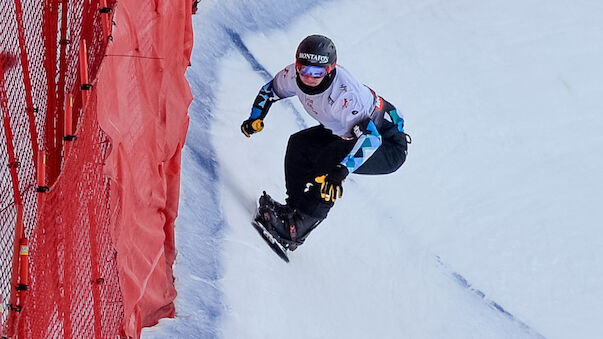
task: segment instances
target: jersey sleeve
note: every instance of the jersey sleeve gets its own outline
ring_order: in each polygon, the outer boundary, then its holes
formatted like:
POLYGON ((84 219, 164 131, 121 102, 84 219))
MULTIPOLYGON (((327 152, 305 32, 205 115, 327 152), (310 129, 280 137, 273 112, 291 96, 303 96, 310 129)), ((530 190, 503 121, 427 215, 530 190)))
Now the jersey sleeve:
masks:
POLYGON ((368 119, 362 124, 355 125, 353 129, 354 133, 357 137, 357 140, 352 149, 348 154, 340 163, 347 168, 350 174, 354 172, 367 161, 382 144, 382 138, 375 124, 372 120, 368 119))
POLYGON ((295 64, 290 64, 282 70, 276 74, 273 80, 274 91, 279 98, 285 98, 290 97, 296 95, 297 84, 296 83, 296 77, 295 64))
POLYGON ((250 118, 253 119, 259 119, 263 120, 267 115, 272 103, 284 98, 290 97, 296 94, 294 89, 297 87, 292 87, 291 82, 296 86, 295 79, 295 67, 293 64, 288 66, 277 74, 274 78, 263 86, 261 88, 253 103, 250 118), (290 72, 293 71, 293 77, 291 80, 290 72))
POLYGON ((277 101, 280 99, 275 93, 273 87, 273 79, 261 87, 261 88, 253 103, 250 116, 251 119, 259 119, 263 120, 267 114, 273 102, 277 101))

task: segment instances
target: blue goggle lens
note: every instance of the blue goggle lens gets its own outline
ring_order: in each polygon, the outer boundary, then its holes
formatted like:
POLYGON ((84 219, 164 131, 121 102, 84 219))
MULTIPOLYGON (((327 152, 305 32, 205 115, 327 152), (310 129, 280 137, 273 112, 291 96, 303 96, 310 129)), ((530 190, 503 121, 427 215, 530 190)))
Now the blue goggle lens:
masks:
POLYGON ((311 76, 315 78, 318 78, 326 76, 328 72, 326 68, 321 66, 309 66, 303 65, 297 68, 300 75, 305 76, 311 76))

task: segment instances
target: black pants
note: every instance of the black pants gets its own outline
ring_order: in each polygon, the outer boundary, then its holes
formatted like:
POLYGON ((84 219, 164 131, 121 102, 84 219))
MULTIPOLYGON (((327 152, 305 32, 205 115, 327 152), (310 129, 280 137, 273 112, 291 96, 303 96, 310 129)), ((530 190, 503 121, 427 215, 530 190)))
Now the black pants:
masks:
MULTIPOLYGON (((353 147, 357 140, 345 140, 335 135, 321 125, 298 132, 290 136, 285 157, 285 173, 287 193, 288 197, 287 202, 291 207, 296 208, 304 213, 317 218, 325 219, 333 203, 328 203, 320 198, 319 187, 314 182, 315 177, 325 174, 343 160, 353 147)), ((385 119, 378 130, 382 136, 382 144, 365 163, 353 173, 360 174, 387 174, 395 171, 405 162, 407 150, 406 134, 398 131, 395 125, 385 119)))

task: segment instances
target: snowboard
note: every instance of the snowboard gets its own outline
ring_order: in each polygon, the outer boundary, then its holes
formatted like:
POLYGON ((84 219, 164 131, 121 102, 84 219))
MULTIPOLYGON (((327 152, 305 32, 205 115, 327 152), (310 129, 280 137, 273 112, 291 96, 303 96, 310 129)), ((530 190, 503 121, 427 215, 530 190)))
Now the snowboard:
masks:
POLYGON ((288 263, 289 259, 287 253, 287 249, 282 246, 278 241, 266 228, 260 221, 262 216, 256 215, 251 223, 253 227, 257 230, 259 234, 272 250, 275 254, 279 256, 282 260, 288 263))

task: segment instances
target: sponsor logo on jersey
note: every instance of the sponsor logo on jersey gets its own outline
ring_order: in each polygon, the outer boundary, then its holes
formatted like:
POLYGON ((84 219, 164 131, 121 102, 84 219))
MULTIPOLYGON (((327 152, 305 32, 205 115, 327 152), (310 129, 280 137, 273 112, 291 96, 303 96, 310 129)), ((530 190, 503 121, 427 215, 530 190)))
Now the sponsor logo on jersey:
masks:
POLYGON ((314 109, 313 104, 313 100, 311 99, 306 98, 306 105, 314 114, 318 115, 318 112, 314 109))
POLYGON ((383 107, 383 99, 381 97, 377 97, 377 102, 375 107, 377 110, 381 110, 383 107))
POLYGON ((328 97, 328 104, 332 106, 334 104, 334 100, 332 99, 330 95, 328 97))
POLYGON ((301 51, 298 55, 298 59, 300 59, 309 60, 310 62, 317 63, 325 64, 328 63, 328 56, 312 54, 310 53, 301 53, 301 51))
POLYGON ((350 99, 344 98, 344 102, 343 103, 342 108, 347 108, 350 101, 351 103, 352 99, 350 99))
POLYGON ((347 92, 347 86, 345 84, 341 84, 340 86, 340 90, 344 92, 347 92))

